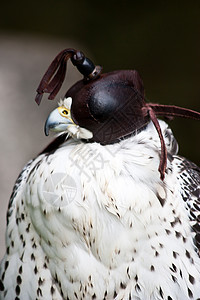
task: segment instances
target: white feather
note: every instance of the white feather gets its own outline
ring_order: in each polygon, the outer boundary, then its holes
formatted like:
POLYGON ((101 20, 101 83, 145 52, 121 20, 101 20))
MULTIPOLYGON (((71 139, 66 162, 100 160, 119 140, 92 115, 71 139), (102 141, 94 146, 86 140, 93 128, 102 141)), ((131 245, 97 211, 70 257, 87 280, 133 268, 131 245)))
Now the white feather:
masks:
MULTIPOLYGON (((99 299, 123 299, 152 300, 170 299, 177 300, 188 299, 188 288, 193 293, 191 299, 200 298, 200 261, 194 247, 188 216, 180 192, 180 184, 177 178, 177 171, 173 163, 168 160, 168 173, 162 183, 158 169, 160 154, 160 141, 154 126, 150 123, 145 130, 121 142, 111 145, 103 146, 97 143, 85 144, 80 141, 68 140, 52 154, 39 156, 28 168, 12 205, 7 232, 7 245, 12 251, 6 255, 1 264, 0 277, 4 271, 5 261, 10 261, 3 282, 7 295, 4 299, 12 299, 16 296, 15 292, 16 280, 20 266, 25 270, 22 276, 20 299, 36 298, 45 299, 68 299, 90 299, 94 298, 99 299), (26 218, 16 225, 16 217, 20 217, 23 212, 26 218), (39 276, 46 280, 44 285, 38 286, 39 276), (70 197, 64 198, 66 192, 73 191, 76 190, 70 197), (195 283, 191 284, 188 273, 195 278, 195 283), (53 284, 55 289, 53 297, 50 292, 53 284), (21 234, 27 246, 23 248, 21 234), (186 251, 190 252, 191 259, 187 258, 186 251), (35 274, 34 267, 37 266, 39 272, 35 274), (42 294, 37 294, 38 288, 42 289, 42 294), (26 229, 29 223, 31 224, 28 233, 26 229), (164 205, 160 202, 162 197, 165 201, 164 205), (14 250, 11 244, 14 239, 14 250), (33 253, 36 260, 31 259, 33 253), (46 262, 47 269, 43 269, 46 262)), ((172 144, 174 140, 172 134, 169 139, 165 137, 169 153, 174 154, 172 144)), ((163 132, 169 131, 165 122, 160 121, 160 125, 163 132)), ((0 291, 0 296, 3 300, 4 292, 0 291)))

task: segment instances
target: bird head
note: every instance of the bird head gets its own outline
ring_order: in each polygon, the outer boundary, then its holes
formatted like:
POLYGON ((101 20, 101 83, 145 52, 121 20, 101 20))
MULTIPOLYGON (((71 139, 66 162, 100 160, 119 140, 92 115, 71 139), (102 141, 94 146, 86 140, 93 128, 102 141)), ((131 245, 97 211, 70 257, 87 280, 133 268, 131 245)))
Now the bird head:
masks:
POLYGON ((64 102, 55 110, 49 116, 45 125, 45 133, 48 134, 49 130, 60 131, 58 132, 67 131, 72 137, 84 139, 104 145, 115 143, 123 139, 144 129, 147 124, 152 121, 159 136, 161 144, 160 164, 158 169, 162 180, 164 179, 167 161, 167 152, 164 140, 157 116, 163 116, 168 118, 172 118, 176 116, 196 119, 200 121, 200 113, 187 109, 171 105, 163 105, 145 102, 143 82, 139 74, 136 70, 121 70, 102 74, 102 67, 93 65, 95 64, 81 52, 71 48, 69 48, 60 52, 52 62, 43 77, 38 87, 36 99, 37 104, 40 104, 42 97, 44 93, 49 93, 49 99, 53 100, 60 89, 65 77, 67 62, 70 58, 73 64, 84 77, 84 78, 73 85, 66 93, 64 102))

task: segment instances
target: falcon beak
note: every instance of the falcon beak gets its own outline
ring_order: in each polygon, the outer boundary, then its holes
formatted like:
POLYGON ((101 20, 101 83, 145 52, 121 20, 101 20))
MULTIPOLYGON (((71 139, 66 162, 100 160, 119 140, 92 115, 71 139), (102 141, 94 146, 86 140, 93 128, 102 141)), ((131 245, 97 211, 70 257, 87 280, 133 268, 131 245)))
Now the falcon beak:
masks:
POLYGON ((45 135, 48 136, 50 130, 56 132, 65 132, 70 125, 74 125, 76 124, 72 121, 71 116, 69 111, 62 107, 58 107, 50 113, 45 123, 44 132, 45 130, 45 135))

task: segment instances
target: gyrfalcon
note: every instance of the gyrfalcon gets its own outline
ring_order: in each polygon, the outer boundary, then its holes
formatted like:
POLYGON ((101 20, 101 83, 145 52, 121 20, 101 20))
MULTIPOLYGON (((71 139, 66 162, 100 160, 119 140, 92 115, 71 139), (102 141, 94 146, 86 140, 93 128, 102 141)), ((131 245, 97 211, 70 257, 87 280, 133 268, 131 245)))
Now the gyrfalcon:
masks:
POLYGON ((137 71, 118 71, 102 74, 101 67, 95 65, 81 52, 70 48, 62 51, 57 55, 42 79, 37 91, 36 102, 40 103, 43 93, 50 93, 50 100, 55 97, 64 80, 67 60, 70 59, 85 78, 72 86, 58 106, 48 117, 44 127, 47 136, 50 130, 58 132, 57 138, 34 159, 25 166, 17 180, 10 199, 7 215, 6 252, 0 266, 0 299, 12 300, 43 299, 94 299, 175 300, 200 299, 200 168, 188 160, 178 155, 178 145, 171 130, 165 121, 158 120, 156 116, 163 116, 169 118, 177 116, 200 120, 200 113, 180 107, 146 103, 142 81, 137 71))

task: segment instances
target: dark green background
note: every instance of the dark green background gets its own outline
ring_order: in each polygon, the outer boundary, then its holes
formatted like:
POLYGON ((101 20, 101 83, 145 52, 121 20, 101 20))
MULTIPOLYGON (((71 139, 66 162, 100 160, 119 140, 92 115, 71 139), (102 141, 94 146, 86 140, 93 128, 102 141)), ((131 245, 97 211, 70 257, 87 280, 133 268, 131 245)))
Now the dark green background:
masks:
MULTIPOLYGON (((1 4, 0 28, 2 32, 20 32, 43 36, 64 38, 79 42, 84 45, 82 51, 91 53, 95 63, 103 65, 105 72, 117 69, 137 69, 143 78, 147 97, 150 101, 183 106, 200 111, 200 77, 199 73, 200 61, 200 1, 111 1, 69 1, 59 0, 57 1, 7 1, 1 4)), ((176 119, 170 124, 180 145, 180 153, 199 164, 199 141, 200 125, 197 121, 176 119)), ((71 46, 66 44, 66 48, 71 46)))

